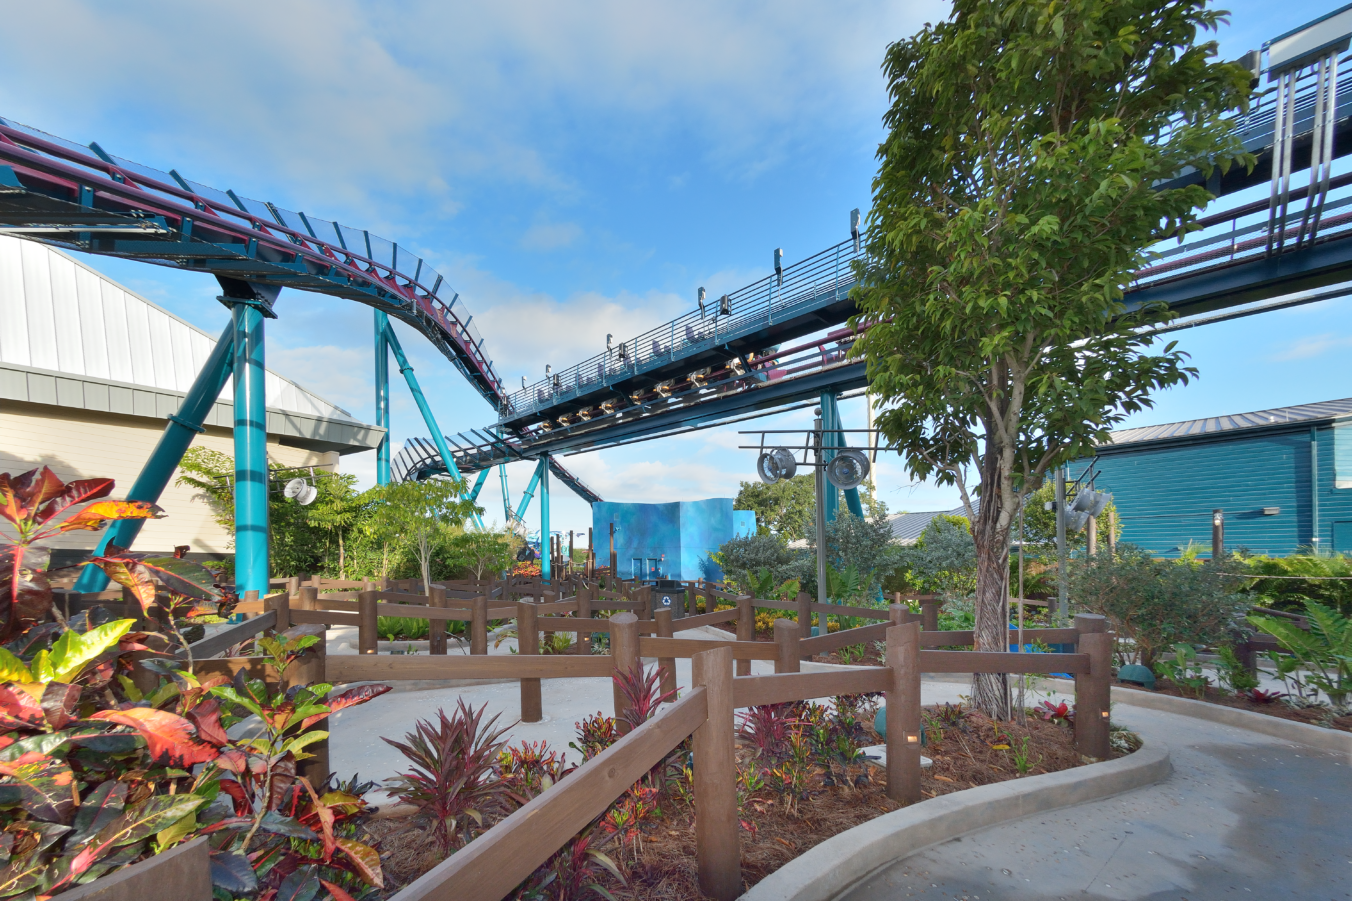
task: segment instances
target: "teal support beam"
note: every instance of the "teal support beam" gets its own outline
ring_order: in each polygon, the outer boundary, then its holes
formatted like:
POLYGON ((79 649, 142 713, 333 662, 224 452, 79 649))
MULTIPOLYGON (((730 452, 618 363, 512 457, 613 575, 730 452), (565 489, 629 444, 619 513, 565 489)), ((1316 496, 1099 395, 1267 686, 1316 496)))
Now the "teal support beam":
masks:
MULTIPOLYGON (((829 463, 835 456, 834 449, 840 446, 840 436, 832 431, 840 428, 840 420, 834 392, 821 392, 820 397, 820 405, 822 412, 823 444, 823 461, 829 463)), ((826 523, 832 522, 837 518, 839 507, 839 490, 828 480, 824 480, 824 499, 823 506, 826 523)))
POLYGON ((504 514, 505 528, 511 529, 513 521, 508 481, 505 463, 498 466, 500 477, 504 514))
MULTIPOLYGON (((408 360, 397 337, 389 324, 386 314, 377 312, 378 316, 384 318, 383 336, 385 345, 395 355, 397 362, 441 457, 449 475, 458 481, 463 478, 432 412, 411 365, 408 360)), ((388 432, 382 441, 384 474, 384 485, 390 479, 388 432)), ((487 473, 486 469, 472 494, 468 496, 471 501, 475 499, 487 473)), ((480 514, 474 513, 471 518, 476 526, 482 528, 484 524, 480 514)), ((386 408, 385 416, 388 429, 388 384, 386 384, 385 399, 386 408)), ((379 377, 382 366, 380 360, 382 356, 378 350, 377 372, 379 377)))
MULTIPOLYGON (((388 367, 388 334, 390 333, 387 314, 379 310, 374 310, 375 405, 376 425, 386 429, 377 448, 377 484, 386 486, 391 481, 390 448, 389 372, 388 367)), ((433 428, 433 436, 439 436, 439 432, 433 428)))
MULTIPOLYGON (((156 503, 196 435, 203 431, 202 424, 219 396, 232 370, 234 335, 233 321, 224 330, 188 391, 177 412, 171 416, 165 430, 127 495, 127 499, 156 503)), ((95 556, 102 556, 110 544, 125 548, 132 546, 145 520, 114 521, 107 529, 96 547, 95 556)), ((86 564, 75 584, 75 590, 84 593, 94 593, 106 590, 109 580, 100 568, 86 564)))
POLYGON ((548 467, 549 457, 546 453, 541 459, 540 470, 540 484, 541 488, 540 503, 541 525, 541 574, 542 580, 547 582, 551 580, 551 555, 549 551, 551 534, 550 527, 549 480, 549 472, 548 467))
POLYGON ((546 467, 546 463, 542 460, 536 469, 516 510, 516 518, 520 520, 524 519, 525 514, 533 497, 535 491, 540 481, 542 472, 546 467))
POLYGON ((269 576, 268 467, 267 463, 264 334, 264 312, 256 302, 232 300, 234 384, 235 518, 235 581, 238 592, 258 591, 260 596, 267 595, 269 576))
POLYGON ((476 501, 489 475, 490 469, 485 469, 480 472, 472 489, 468 496, 468 500, 476 501))
MULTIPOLYGON (((843 428, 836 397, 833 392, 822 392, 820 399, 823 415, 823 430, 838 430, 843 428)), ((826 521, 833 521, 837 518, 839 510, 839 491, 828 481, 826 485, 826 499, 825 503, 826 521)), ((862 519, 864 515, 858 488, 844 490, 847 508, 854 515, 862 519)), ((828 434, 824 435, 824 445, 831 448, 843 448, 848 446, 843 434, 828 434)), ((824 452, 823 458, 828 461, 836 456, 833 450, 824 452)))

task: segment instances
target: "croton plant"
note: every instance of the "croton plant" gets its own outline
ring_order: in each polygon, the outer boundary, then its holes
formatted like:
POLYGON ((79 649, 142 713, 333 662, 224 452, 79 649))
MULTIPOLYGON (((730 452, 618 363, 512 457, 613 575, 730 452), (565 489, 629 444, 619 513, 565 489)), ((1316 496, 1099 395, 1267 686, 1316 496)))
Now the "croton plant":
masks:
MULTIPOLYGON (((15 534, 0 534, 0 898, 39 901, 198 836, 209 836, 213 882, 217 898, 256 898, 261 901, 310 901, 322 892, 339 901, 361 897, 383 886, 377 851, 355 839, 354 817, 363 811, 364 784, 313 784, 297 772, 297 763, 311 756, 305 749, 329 733, 315 728, 332 713, 383 694, 389 686, 364 686, 332 696, 327 683, 283 688, 257 679, 193 674, 190 655, 161 650, 184 641, 177 622, 218 618, 237 600, 231 588, 215 584, 211 573, 185 558, 135 554, 114 546, 92 561, 139 601, 146 615, 156 610, 173 634, 167 637, 144 631, 96 606, 64 620, 53 606, 49 575, 50 550, 40 543, 66 531, 99 529, 113 520, 162 516, 160 508, 146 502, 107 500, 114 483, 107 478, 63 482, 46 467, 15 476, 0 473, 0 514, 15 534)), ((262 636, 254 642, 259 656, 281 676, 318 636, 262 636)))

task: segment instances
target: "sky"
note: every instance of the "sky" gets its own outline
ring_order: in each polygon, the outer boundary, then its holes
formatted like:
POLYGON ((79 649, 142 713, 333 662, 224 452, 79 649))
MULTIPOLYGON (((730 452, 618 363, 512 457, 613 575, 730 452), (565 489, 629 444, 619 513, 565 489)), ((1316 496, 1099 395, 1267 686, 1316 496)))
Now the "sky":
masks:
MULTIPOLYGON (((868 209, 887 90, 880 68, 885 46, 948 14, 943 2, 631 3, 277 1, 210 4, 132 0, 116 4, 46 0, 6 9, 7 47, 0 57, 0 115, 208 185, 369 231, 412 249, 444 275, 473 313, 499 374, 508 386, 543 377, 546 363, 560 369, 602 350, 606 333, 626 338, 692 309, 699 286, 715 297, 767 275, 777 246, 789 264, 848 237, 850 209, 868 209)), ((1341 365, 1352 346, 1352 300, 1338 299, 1173 334, 1201 372, 1198 381, 1158 394, 1155 409, 1131 417, 1129 427, 1303 403, 1352 395, 1341 365)), ((795 428, 811 424, 809 410, 567 458, 561 461, 608 501, 657 502, 731 496, 754 475, 755 452, 739 450, 738 428, 795 428)), ((285 290, 267 327, 267 365, 368 422, 374 421, 372 310, 360 304, 285 290)), ((203 329, 217 334, 229 319, 213 278, 129 261, 90 257, 91 265, 203 329)), ((491 425, 495 412, 427 342, 404 326, 395 326, 445 433, 491 425)), ((1278 4, 1243 0, 1217 38, 1228 59, 1339 5, 1331 0, 1278 4)), ((959 505, 957 490, 912 482, 895 456, 881 455, 877 473, 879 494, 891 511, 948 509, 959 505)), ((391 382, 393 447, 428 433, 406 388, 391 382)), ((551 494, 553 530, 587 529, 588 506, 557 483, 551 494)), ((374 483, 374 453, 344 456, 341 469, 374 483)), ((504 521, 496 477, 481 496, 490 523, 504 521)), ((513 507, 529 479, 529 463, 508 468, 513 507)), ((845 428, 864 427, 863 400, 842 402, 845 428)))

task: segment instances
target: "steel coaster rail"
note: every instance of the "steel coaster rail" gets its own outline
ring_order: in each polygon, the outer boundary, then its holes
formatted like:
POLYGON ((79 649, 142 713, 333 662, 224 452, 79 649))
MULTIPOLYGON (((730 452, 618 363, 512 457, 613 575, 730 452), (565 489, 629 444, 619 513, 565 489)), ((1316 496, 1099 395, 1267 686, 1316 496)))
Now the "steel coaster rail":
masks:
POLYGON ((459 297, 430 265, 405 248, 370 233, 187 180, 176 171, 164 172, 107 153, 96 142, 86 147, 0 117, 0 193, 11 195, 1 206, 14 210, 14 195, 29 193, 61 205, 58 215, 35 206, 24 214, 7 212, 0 220, 29 219, 3 228, 7 232, 89 252, 129 257, 353 299, 384 308, 425 334, 495 407, 501 402, 503 386, 483 348, 483 337, 459 297))

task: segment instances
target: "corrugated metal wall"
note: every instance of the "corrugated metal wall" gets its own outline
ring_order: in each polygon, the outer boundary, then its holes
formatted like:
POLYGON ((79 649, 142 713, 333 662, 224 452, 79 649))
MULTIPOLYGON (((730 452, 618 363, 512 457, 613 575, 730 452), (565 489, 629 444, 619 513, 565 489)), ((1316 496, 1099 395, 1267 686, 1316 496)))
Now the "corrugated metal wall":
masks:
MULTIPOLYGON (((1122 524, 1122 541, 1134 543, 1160 556, 1178 556, 1190 542, 1208 549, 1211 542, 1211 513, 1215 508, 1225 510, 1226 544, 1232 551, 1243 547, 1255 553, 1289 555, 1312 544, 1315 501, 1311 488, 1311 432, 1309 426, 1285 430, 1260 429, 1257 433, 1229 432, 1209 439, 1120 447, 1105 451, 1098 457, 1095 487, 1112 493, 1122 524), (1264 508, 1277 508, 1276 514, 1264 514, 1264 508)), ((1352 538, 1352 489, 1334 488, 1333 430, 1327 422, 1317 426, 1318 468, 1318 537, 1321 548, 1352 553, 1352 546, 1335 546, 1335 532, 1345 544, 1352 538)), ((1072 479, 1083 471, 1083 462, 1071 467, 1072 479)))
MULTIPOLYGON (((0 362, 185 393, 213 348, 216 336, 203 332, 57 250, 34 242, 0 235, 0 362)), ((346 411, 269 370, 266 375, 266 403, 270 407, 321 418, 355 421, 346 411)), ((231 397, 229 384, 221 396, 231 397)))

